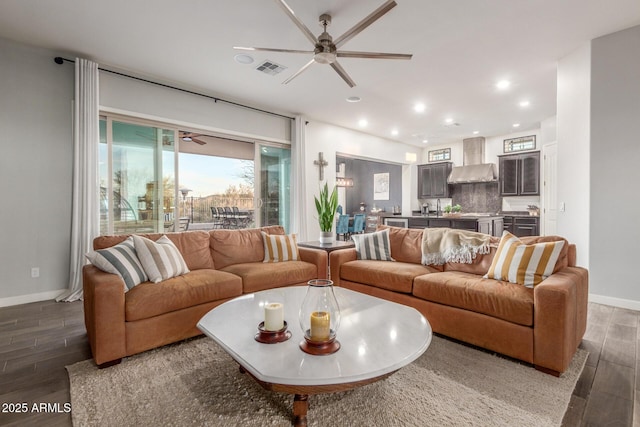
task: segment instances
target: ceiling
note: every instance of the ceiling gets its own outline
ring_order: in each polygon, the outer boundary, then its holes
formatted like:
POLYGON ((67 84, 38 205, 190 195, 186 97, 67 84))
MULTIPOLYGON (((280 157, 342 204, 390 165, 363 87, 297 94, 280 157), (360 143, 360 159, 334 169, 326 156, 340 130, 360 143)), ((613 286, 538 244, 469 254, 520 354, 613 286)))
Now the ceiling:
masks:
MULTIPOLYGON (((327 65, 316 64, 285 86, 281 83, 311 59, 311 54, 250 52, 256 62, 248 65, 235 62, 233 45, 312 50, 310 43, 274 0, 217 1, 213 0, 155 0, 151 9, 148 2, 122 0, 1 0, 0 5, 0 37, 56 50, 67 57, 82 56, 99 62, 102 67, 120 70, 284 114, 303 114, 310 120, 322 121, 419 146, 442 144, 473 136, 473 130, 486 137, 535 128, 556 112, 556 61, 597 37, 640 24, 640 0, 396 0, 399 5, 345 44, 342 49, 414 54, 410 61, 342 58, 338 60, 358 86, 351 88, 327 65), (288 68, 274 77, 254 69, 266 59, 288 68), (506 78, 512 85, 506 90, 496 89, 495 82, 506 78), (425 111, 417 114, 413 108, 416 102, 425 103, 425 111), (358 103, 345 102, 352 95, 362 98, 358 103), (527 108, 518 106, 523 99, 531 102, 527 108), (361 119, 369 121, 365 128, 358 127, 361 119), (454 125, 445 125, 446 118, 452 118, 454 125)), ((321 32, 317 17, 326 12, 333 16, 329 32, 335 39, 381 5, 385 0, 285 0, 297 15, 316 36, 321 32)))

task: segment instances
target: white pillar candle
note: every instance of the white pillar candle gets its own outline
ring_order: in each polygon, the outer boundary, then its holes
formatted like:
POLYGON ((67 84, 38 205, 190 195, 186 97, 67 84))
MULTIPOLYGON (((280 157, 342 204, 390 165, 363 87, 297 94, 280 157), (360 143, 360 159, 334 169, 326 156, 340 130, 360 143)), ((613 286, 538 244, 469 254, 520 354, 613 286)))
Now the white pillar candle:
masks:
POLYGON ((265 305, 265 314, 264 329, 268 331, 277 331, 283 329, 284 325, 283 304, 279 303, 269 303, 265 305))

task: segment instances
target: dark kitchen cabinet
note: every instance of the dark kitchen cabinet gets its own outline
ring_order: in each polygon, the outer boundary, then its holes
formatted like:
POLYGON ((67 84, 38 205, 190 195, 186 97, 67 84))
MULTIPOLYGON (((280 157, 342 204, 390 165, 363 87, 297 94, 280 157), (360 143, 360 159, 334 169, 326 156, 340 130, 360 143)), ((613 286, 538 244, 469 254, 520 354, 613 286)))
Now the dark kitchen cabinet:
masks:
POLYGON ((447 180, 452 168, 452 162, 445 162, 441 163, 418 165, 418 199, 435 198, 449 198, 449 188, 447 180))
POLYGON ((500 192, 501 196, 539 195, 540 181, 540 151, 501 156, 499 158, 499 174, 500 192))
POLYGON ((518 237, 529 236, 539 236, 539 217, 534 217, 504 216, 504 230, 506 230, 518 237))

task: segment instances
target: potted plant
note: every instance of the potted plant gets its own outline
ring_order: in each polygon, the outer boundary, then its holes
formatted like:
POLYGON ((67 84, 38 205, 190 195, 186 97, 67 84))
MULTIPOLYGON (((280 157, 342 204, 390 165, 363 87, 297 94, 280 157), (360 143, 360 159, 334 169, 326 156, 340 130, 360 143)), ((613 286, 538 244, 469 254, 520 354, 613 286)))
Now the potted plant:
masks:
POLYGON ((334 217, 337 210, 338 202, 338 198, 337 187, 334 187, 330 194, 329 192, 328 185, 326 182, 320 190, 319 197, 314 196, 316 208, 318 215, 318 219, 321 231, 320 240, 321 243, 332 243, 334 239, 333 230, 334 217))

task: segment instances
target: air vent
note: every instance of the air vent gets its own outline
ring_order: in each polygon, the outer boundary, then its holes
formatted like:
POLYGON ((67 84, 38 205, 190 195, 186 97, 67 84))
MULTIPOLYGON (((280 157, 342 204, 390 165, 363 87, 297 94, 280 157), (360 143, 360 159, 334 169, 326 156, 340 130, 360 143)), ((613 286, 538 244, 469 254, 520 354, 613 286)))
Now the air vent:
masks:
POLYGON ((257 65, 256 70, 272 76, 276 75, 280 73, 286 69, 287 67, 278 64, 272 61, 265 61, 258 66, 257 65))
POLYGON ((454 122, 452 123, 443 124, 445 125, 443 126, 449 128, 452 127, 459 127, 460 125, 460 123, 454 122))

